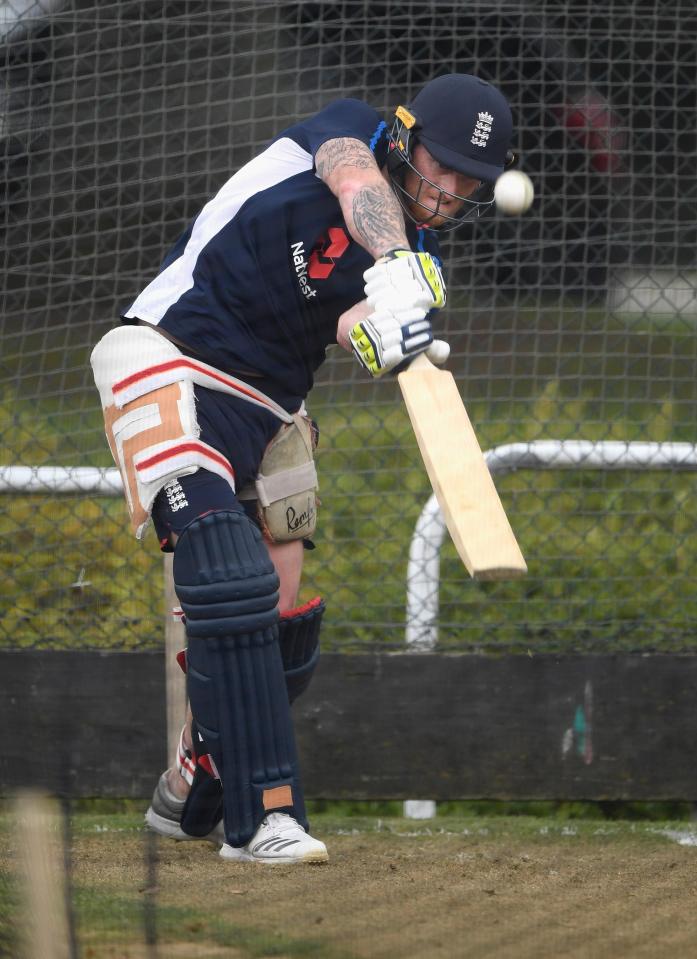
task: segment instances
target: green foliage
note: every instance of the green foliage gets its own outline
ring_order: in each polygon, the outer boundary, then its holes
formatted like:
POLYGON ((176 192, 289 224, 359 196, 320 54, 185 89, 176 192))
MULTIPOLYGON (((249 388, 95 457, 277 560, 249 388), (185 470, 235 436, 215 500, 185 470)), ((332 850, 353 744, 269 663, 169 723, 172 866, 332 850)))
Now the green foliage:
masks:
MULTIPOLYGON (((496 478, 498 488, 529 565, 529 577, 514 583, 475 583, 469 579, 447 536, 442 550, 438 640, 443 649, 529 652, 625 649, 674 651, 694 648, 697 598, 691 583, 697 559, 697 506, 691 473, 520 471, 496 478)), ((315 552, 306 552, 302 601, 321 593, 330 607, 324 630, 324 649, 403 648, 408 552, 414 526, 431 490, 394 381, 340 387, 319 383, 311 397, 311 410, 322 428, 318 459, 321 502, 315 552)), ((508 376, 499 370, 506 353, 472 352, 457 376, 483 448, 541 439, 693 441, 697 416, 697 386, 678 366, 690 358, 685 330, 658 330, 652 335, 612 327, 605 316, 537 312, 517 321, 521 331, 508 376)), ((119 499, 16 495, 4 496, 0 524, 3 617, 0 621, 0 645, 128 647, 158 646, 162 641, 162 560, 152 533, 139 545, 128 530, 124 505, 119 499)), ((111 466, 95 394, 78 391, 24 404, 8 391, 0 402, 0 425, 5 463, 111 466)))
MULTIPOLYGON (((128 532, 126 507, 121 498, 90 496, 13 493, 3 496, 0 517, 0 567, 3 616, 0 625, 0 645, 63 648, 132 648, 159 644, 163 612, 162 597, 162 563, 156 549, 145 550, 128 532)), ((35 466, 52 465, 113 466, 103 432, 101 416, 92 399, 89 412, 65 414, 55 401, 30 404, 7 398, 0 405, 0 420, 6 463, 35 466)))
POLYGON ((120 499, 35 496, 11 496, 8 512, 0 514, 0 560, 4 613, 0 631, 7 646, 133 648, 159 641, 157 634, 162 622, 162 564, 155 551, 149 553, 135 542, 127 530, 125 508, 120 499))
MULTIPOLYGON (((697 605, 690 574, 697 557, 697 542, 691 533, 697 520, 697 503, 693 495, 691 473, 546 471, 521 471, 497 478, 497 485, 531 570, 526 580, 508 583, 474 583, 468 578, 448 537, 442 549, 439 606, 439 640, 441 647, 488 651, 498 648, 523 652, 620 648, 650 649, 691 648, 697 605)), ((430 490, 407 418, 399 405, 391 404, 346 416, 345 406, 313 407, 323 427, 324 447, 319 454, 320 474, 334 483, 327 493, 325 483, 318 543, 324 558, 320 570, 308 563, 317 590, 328 597, 345 624, 340 641, 350 640, 402 646, 408 545, 417 519, 430 490)), ((653 440, 688 437, 683 419, 693 420, 695 408, 666 402, 606 416, 603 404, 592 396, 566 395, 570 387, 552 379, 530 400, 508 402, 506 413, 479 399, 467 404, 485 449, 509 442, 540 439, 653 440)))

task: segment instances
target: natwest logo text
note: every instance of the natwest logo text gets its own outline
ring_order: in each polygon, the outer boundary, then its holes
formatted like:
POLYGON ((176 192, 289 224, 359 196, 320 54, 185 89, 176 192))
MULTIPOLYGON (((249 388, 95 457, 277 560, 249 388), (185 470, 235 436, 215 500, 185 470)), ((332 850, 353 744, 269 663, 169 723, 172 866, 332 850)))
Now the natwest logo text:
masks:
POLYGON ((308 264, 305 256, 304 245, 302 241, 291 244, 291 255, 301 292, 308 299, 315 297, 318 292, 311 287, 308 278, 308 264))

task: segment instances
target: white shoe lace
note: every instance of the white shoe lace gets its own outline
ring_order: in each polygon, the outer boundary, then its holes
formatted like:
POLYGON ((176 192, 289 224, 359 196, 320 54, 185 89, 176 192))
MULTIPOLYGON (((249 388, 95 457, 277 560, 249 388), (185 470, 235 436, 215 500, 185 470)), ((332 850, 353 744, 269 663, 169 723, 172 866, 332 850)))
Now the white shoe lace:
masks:
POLYGON ((286 813, 269 813, 263 822, 275 832, 281 834, 287 833, 292 831, 299 830, 304 833, 305 831, 301 825, 294 819, 286 813))

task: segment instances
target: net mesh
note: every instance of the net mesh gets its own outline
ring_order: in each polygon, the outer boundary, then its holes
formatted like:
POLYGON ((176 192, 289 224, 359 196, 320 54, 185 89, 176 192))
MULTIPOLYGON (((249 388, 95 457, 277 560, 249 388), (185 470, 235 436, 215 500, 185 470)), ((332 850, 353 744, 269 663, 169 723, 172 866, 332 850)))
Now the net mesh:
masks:
MULTIPOLYGON (((3 68, 0 105, 3 205, 0 414, 4 464, 111 467, 88 363, 90 349, 154 274, 166 250, 213 192, 279 130, 341 95, 366 99, 386 116, 433 75, 453 71, 477 73, 501 86, 512 104, 521 166, 535 180, 537 202, 523 219, 492 216, 458 230, 444 244, 450 305, 438 321, 453 350, 450 364, 484 448, 539 439, 694 441, 697 406, 696 286, 697 13, 690 2, 435 2, 153 2, 101 4, 13 0, 0 16, 3 68)), ((693 478, 684 472, 518 472, 496 481, 528 562, 531 575, 517 583, 477 584, 469 580, 448 539, 441 551, 438 642, 449 649, 691 649, 697 610, 690 578, 696 557, 693 478)), ((404 642, 407 557, 414 526, 430 491, 395 382, 368 383, 351 358, 335 350, 322 369, 309 405, 323 432, 318 457, 322 503, 316 552, 307 556, 304 598, 322 592, 330 606, 324 633, 326 648, 401 647, 404 642)), ((126 531, 125 507, 118 498, 60 496, 48 489, 41 494, 3 493, 0 497, 2 645, 141 647, 162 642, 162 562, 153 536, 140 548, 126 531)))

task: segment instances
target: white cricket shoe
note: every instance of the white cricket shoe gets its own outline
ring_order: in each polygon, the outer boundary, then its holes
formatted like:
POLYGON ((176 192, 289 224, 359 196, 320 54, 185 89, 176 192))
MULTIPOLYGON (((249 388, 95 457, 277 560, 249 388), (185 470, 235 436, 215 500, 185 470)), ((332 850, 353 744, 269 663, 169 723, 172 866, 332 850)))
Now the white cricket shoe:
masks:
POLYGON ((309 836, 296 820, 284 813, 270 813, 263 821, 248 844, 243 847, 234 847, 225 843, 218 854, 225 859, 234 861, 257 862, 269 864, 319 863, 328 861, 328 854, 325 844, 309 836))
POLYGON ((221 820, 208 835, 199 837, 185 833, 181 828, 180 822, 184 807, 185 801, 174 796, 169 789, 167 782, 167 770, 160 778, 154 792, 151 804, 145 815, 145 821, 152 830, 162 836, 179 841, 191 841, 202 840, 210 842, 216 845, 222 845, 225 841, 223 825, 221 820))

